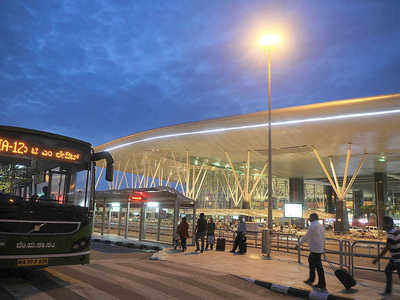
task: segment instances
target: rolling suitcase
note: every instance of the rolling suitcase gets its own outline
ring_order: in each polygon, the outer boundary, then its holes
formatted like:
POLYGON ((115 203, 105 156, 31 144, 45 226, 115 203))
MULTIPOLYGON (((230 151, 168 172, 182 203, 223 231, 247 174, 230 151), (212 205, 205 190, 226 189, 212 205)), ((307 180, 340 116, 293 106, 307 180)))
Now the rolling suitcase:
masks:
POLYGON ((350 273, 343 269, 335 269, 335 268, 331 263, 327 261, 326 256, 325 259, 328 263, 330 267, 339 281, 341 282, 346 289, 347 290, 348 290, 354 286, 355 286, 357 282, 356 281, 350 273))
POLYGON ((239 253, 241 254, 245 254, 247 251, 247 240, 245 236, 243 236, 239 244, 239 253))
POLYGON ((225 251, 225 238, 218 238, 217 240, 216 247, 216 251, 225 251))

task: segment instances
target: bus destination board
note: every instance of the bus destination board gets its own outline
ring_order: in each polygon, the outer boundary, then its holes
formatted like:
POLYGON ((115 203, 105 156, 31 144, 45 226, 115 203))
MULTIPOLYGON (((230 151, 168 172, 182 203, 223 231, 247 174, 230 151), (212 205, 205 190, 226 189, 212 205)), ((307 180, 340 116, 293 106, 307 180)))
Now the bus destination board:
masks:
POLYGON ((65 161, 80 163, 82 156, 80 152, 63 149, 48 147, 36 144, 31 144, 24 140, 18 139, 19 140, 0 136, 0 154, 5 154, 14 156, 18 157, 35 157, 45 159, 65 161))

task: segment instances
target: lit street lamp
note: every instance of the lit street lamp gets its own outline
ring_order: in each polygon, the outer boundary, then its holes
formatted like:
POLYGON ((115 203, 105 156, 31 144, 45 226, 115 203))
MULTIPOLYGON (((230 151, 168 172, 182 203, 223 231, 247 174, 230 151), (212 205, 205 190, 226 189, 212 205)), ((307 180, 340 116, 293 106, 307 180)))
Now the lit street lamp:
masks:
POLYGON ((268 90, 268 162, 269 166, 268 179, 268 228, 272 233, 272 153, 271 130, 271 48, 280 42, 280 35, 264 35, 259 41, 259 45, 265 47, 267 54, 267 64, 268 72, 267 70, 268 90))

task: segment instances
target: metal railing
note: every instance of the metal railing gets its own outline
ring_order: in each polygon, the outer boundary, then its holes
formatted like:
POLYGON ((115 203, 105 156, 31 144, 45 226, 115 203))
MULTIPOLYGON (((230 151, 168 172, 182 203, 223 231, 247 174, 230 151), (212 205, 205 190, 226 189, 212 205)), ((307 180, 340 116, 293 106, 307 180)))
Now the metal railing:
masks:
MULTIPOLYGON (((381 241, 355 240, 342 239, 326 237, 326 252, 323 260, 344 269, 348 270, 354 277, 355 270, 363 270, 383 272, 383 265, 380 259, 376 265, 372 264, 372 260, 377 257, 383 248, 385 243, 381 241)), ((302 258, 306 257, 310 254, 307 246, 297 247, 300 237, 292 233, 288 233, 272 232, 271 237, 271 250, 291 254, 297 255, 298 264, 302 262, 302 258)), ((247 247, 262 248, 262 231, 256 232, 246 232, 247 247)), ((162 236, 162 240, 168 240, 173 228, 165 225, 160 227, 160 231, 156 230, 155 226, 150 226, 145 230, 149 234, 158 234, 162 236)), ((227 244, 232 244, 235 238, 235 231, 227 229, 217 229, 214 236, 225 238, 227 244)), ((118 223, 108 224, 108 228, 103 228, 103 230, 109 233, 118 229, 118 223)), ((129 224, 129 232, 139 232, 139 227, 135 224, 129 224)), ((95 231, 101 231, 101 224, 97 223, 95 227, 95 231)), ((386 260, 389 258, 381 258, 386 260)))
MULTIPOLYGON (((365 270, 370 271, 383 272, 382 264, 381 260, 388 260, 388 257, 381 258, 375 265, 372 263, 373 259, 377 257, 383 248, 385 243, 380 241, 353 240, 326 238, 326 254, 323 260, 329 262, 349 271, 352 276, 354 276, 356 270, 365 270), (338 243, 336 248, 333 243, 338 243)), ((305 256, 307 255, 300 253, 308 250, 299 247, 298 256, 298 262, 301 262, 301 256, 305 256)))
POLYGON ((351 243, 350 255, 351 259, 351 274, 354 275, 354 269, 373 271, 383 272, 381 259, 388 260, 388 257, 384 257, 377 261, 377 264, 373 265, 372 263, 372 259, 376 258, 384 247, 385 243, 378 241, 374 241, 356 240, 351 243), (357 262, 354 261, 357 260, 357 262))
MULTIPOLYGON (((383 248, 385 243, 381 241, 353 240, 326 237, 326 252, 322 260, 347 270, 354 276, 355 270, 363 270, 383 272, 382 261, 378 260, 376 265, 372 264, 372 260, 377 257, 383 248)), ((289 233, 272 232, 271 239, 271 249, 274 251, 283 252, 291 254, 297 254, 299 264, 302 257, 308 257, 309 253, 308 246, 297 247, 300 237, 295 234, 289 233)), ((262 232, 246 232, 247 247, 262 248, 262 232)), ((224 230, 220 229, 216 231, 216 237, 224 237, 227 243, 233 243, 235 233, 231 230, 224 230)), ((388 256, 381 259, 387 260, 388 256)))

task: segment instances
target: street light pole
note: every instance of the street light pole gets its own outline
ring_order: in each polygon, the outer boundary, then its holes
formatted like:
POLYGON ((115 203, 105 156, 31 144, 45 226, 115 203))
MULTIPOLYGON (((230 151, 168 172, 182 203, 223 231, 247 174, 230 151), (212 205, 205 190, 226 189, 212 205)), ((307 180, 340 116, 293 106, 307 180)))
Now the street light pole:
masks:
POLYGON ((271 119, 271 58, 272 46, 278 44, 280 41, 280 35, 264 35, 259 41, 259 45, 264 46, 267 52, 267 70, 268 92, 268 165, 269 163, 268 172, 268 231, 265 231, 266 235, 263 234, 263 240, 267 241, 265 249, 263 244, 263 253, 267 253, 266 259, 270 259, 271 246, 272 230, 272 166, 272 152, 271 119))
POLYGON ((268 164, 269 162, 268 173, 268 228, 272 233, 272 148, 271 125, 271 47, 266 48, 267 53, 268 81, 268 164))

